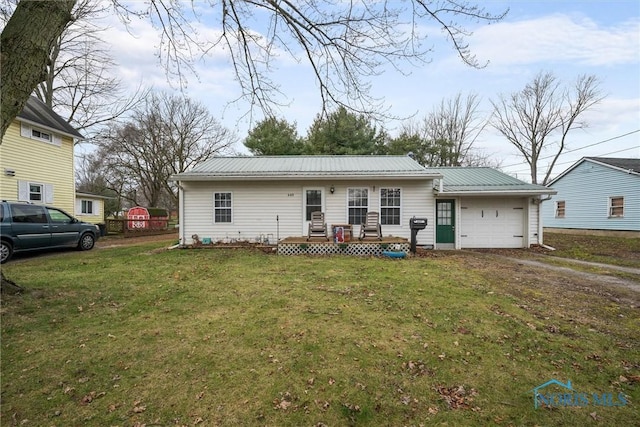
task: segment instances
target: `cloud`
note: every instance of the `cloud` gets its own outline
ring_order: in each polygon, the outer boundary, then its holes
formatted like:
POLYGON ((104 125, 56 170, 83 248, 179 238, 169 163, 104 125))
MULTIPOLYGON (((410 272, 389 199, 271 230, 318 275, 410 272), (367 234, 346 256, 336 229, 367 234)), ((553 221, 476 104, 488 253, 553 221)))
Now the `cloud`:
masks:
POLYGON ((635 18, 618 25, 610 27, 601 26, 590 18, 561 14, 554 14, 533 19, 501 23, 479 28, 472 37, 472 49, 479 58, 490 60, 493 67, 542 63, 574 63, 590 66, 610 66, 628 64, 638 64, 640 60, 640 20, 635 18))

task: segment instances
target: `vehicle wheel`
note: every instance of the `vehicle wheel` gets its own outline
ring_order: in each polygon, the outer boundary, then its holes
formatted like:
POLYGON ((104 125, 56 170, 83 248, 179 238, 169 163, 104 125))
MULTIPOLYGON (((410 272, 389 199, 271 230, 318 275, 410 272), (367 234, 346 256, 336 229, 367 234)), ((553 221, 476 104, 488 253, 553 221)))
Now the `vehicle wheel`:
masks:
POLYGON ((90 233, 86 233, 81 236, 78 246, 78 249, 84 251, 89 250, 93 248, 95 243, 95 237, 90 233))
POLYGON ((0 250, 0 263, 4 263, 10 259, 13 253, 13 248, 11 243, 7 241, 3 240, 1 241, 0 250))

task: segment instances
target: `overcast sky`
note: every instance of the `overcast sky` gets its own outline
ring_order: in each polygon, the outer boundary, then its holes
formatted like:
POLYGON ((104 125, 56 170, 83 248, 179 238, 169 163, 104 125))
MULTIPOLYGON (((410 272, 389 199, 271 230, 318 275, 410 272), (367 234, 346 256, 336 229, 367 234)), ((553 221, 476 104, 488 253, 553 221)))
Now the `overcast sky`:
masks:
MULTIPOLYGON (((602 81, 601 87, 607 98, 584 116, 590 124, 588 129, 575 131, 570 136, 568 147, 571 151, 562 156, 554 171, 555 176, 583 156, 640 157, 640 2, 636 0, 582 1, 541 0, 537 1, 518 0, 500 1, 480 1, 490 12, 499 12, 509 6, 510 12, 501 23, 489 25, 467 25, 474 33, 468 40, 471 49, 480 61, 489 61, 485 68, 475 69, 462 64, 446 40, 436 30, 430 40, 434 49, 431 63, 412 69, 408 77, 390 69, 371 81, 373 95, 385 98, 391 114, 403 117, 414 115, 422 118, 444 99, 461 94, 476 93, 482 98, 482 114, 490 114, 490 99, 522 89, 540 71, 551 71, 569 85, 580 74, 594 74, 602 81)), ((126 29, 115 21, 111 23, 108 40, 112 45, 112 55, 119 64, 118 73, 120 78, 134 87, 140 83, 168 91, 174 91, 157 59, 158 32, 152 28, 147 20, 136 20, 126 29)), ((250 123, 244 115, 249 107, 242 103, 227 105, 240 94, 228 58, 219 52, 196 64, 197 76, 188 75, 187 95, 203 103, 225 126, 236 129, 241 140, 246 136, 250 123)), ((304 135, 320 109, 317 87, 306 64, 283 58, 273 75, 290 101, 290 106, 281 109, 281 118, 297 123, 300 134, 304 135)), ((528 168, 505 139, 489 128, 476 143, 477 148, 501 160, 504 171, 528 180, 528 168)), ((203 32, 219 30, 212 25, 208 26, 206 16, 198 25, 203 32)), ((392 133, 400 123, 389 122, 384 126, 392 133)), ((262 117, 259 113, 253 116, 254 123, 262 117)), ((199 7, 206 8, 206 2, 196 3, 199 7)), ((248 153, 240 144, 236 150, 248 153)))

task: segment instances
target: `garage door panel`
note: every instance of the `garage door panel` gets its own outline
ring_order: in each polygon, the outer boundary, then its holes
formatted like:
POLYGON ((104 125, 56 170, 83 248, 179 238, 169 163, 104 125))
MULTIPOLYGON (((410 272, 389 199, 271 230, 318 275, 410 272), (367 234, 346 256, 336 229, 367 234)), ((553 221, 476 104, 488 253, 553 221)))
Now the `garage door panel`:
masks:
POLYGON ((524 246, 524 201, 520 199, 495 199, 491 200, 481 199, 463 199, 461 203, 460 234, 462 248, 518 248, 524 246))

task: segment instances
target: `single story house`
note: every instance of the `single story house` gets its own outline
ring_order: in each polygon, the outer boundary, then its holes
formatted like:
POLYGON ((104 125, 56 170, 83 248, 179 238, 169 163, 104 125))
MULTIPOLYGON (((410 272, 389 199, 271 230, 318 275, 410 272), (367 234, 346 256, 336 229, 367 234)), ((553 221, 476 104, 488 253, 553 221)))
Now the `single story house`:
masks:
POLYGON ((543 219, 545 227, 561 229, 578 229, 640 232, 640 159, 633 158, 584 157, 559 175, 549 183, 557 192, 552 201, 543 205, 543 219))
POLYGON ((75 196, 75 216, 79 219, 83 221, 95 224, 101 224, 105 223, 104 206, 105 200, 109 199, 109 197, 94 194, 85 192, 80 192, 76 191, 75 196))
POLYGON ((425 168, 408 156, 266 156, 262 157, 214 157, 188 171, 173 176, 179 187, 180 242, 184 245, 192 244, 196 239, 227 240, 257 240, 265 236, 278 240, 292 236, 306 236, 312 211, 323 211, 327 225, 352 224, 355 237, 369 210, 379 212, 383 235, 411 238, 410 219, 414 217, 427 219, 426 228, 417 233, 417 245, 436 248, 493 247, 527 247, 541 242, 542 234, 538 208, 542 196, 552 194, 553 190, 540 186, 528 184, 489 168, 425 168))

